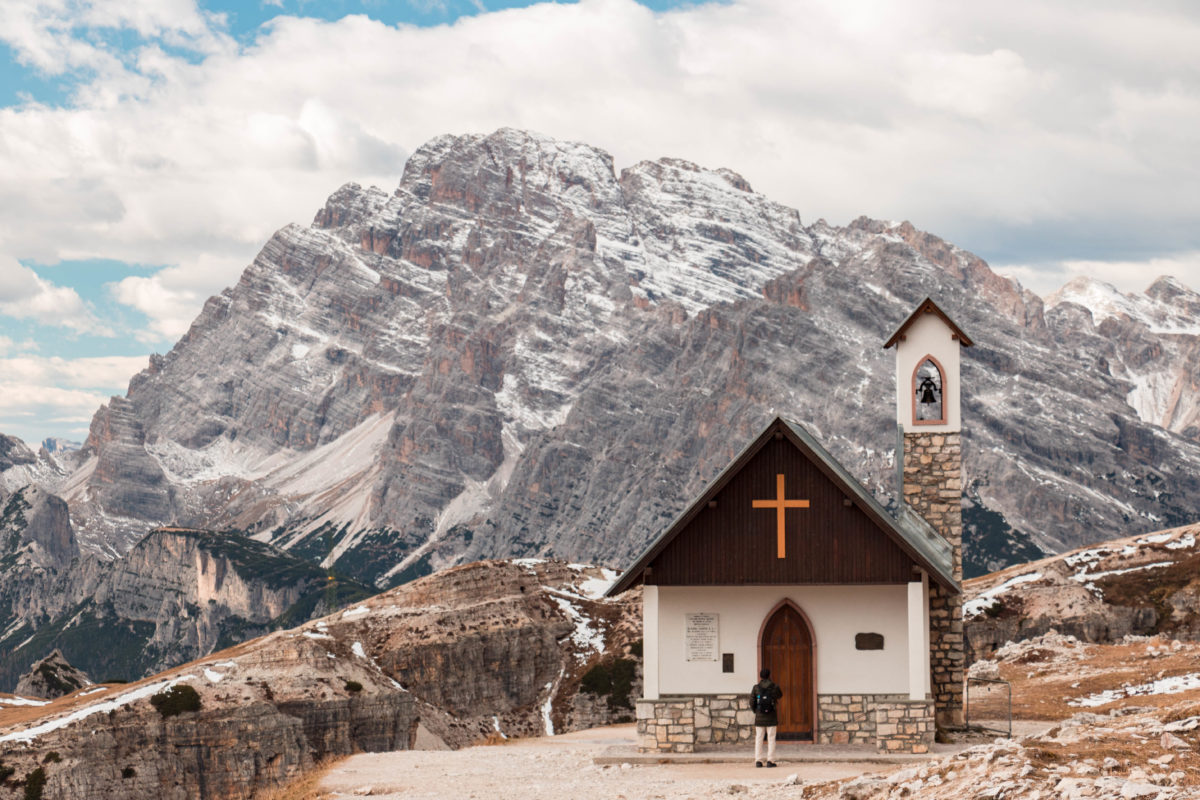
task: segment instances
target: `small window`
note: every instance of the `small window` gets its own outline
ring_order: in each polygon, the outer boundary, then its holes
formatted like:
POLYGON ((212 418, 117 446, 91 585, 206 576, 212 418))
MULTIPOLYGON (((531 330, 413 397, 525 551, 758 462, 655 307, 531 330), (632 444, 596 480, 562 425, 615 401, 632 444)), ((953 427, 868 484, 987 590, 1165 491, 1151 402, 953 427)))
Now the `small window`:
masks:
POLYGON ((722 653, 722 673, 732 673, 735 671, 734 666, 734 653, 722 653))
POLYGON ((882 634, 874 633, 857 633, 855 639, 855 645, 857 650, 884 650, 884 638, 882 634))
POLYGON ((938 364, 930 357, 926 357, 918 366, 914 374, 914 423, 935 424, 945 422, 944 393, 944 376, 938 364))

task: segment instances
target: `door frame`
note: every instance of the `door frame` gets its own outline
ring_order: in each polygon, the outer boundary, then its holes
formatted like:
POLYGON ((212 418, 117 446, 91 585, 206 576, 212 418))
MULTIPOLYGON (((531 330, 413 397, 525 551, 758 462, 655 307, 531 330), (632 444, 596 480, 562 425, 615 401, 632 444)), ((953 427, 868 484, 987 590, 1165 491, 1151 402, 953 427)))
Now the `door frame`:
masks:
MULTIPOLYGON (((757 638, 757 666, 760 671, 763 666, 763 638, 767 625, 773 616, 784 606, 790 606, 798 615, 808 629, 811 645, 812 693, 810 700, 812 710, 813 730, 812 740, 806 743, 814 744, 818 742, 820 723, 819 713, 817 655, 818 643, 814 628, 809 617, 798 603, 786 597, 777 603, 763 616, 757 638)), ((800 743, 805 743, 804 740, 795 740, 800 743)))

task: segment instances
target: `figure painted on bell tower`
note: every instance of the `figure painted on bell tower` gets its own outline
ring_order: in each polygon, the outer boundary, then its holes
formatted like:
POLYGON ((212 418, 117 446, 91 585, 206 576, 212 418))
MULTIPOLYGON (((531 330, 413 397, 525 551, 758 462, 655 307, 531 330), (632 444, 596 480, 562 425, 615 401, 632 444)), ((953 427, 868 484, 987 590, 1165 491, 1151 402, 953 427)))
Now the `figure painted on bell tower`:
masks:
POLYGON ((914 421, 940 423, 945 421, 943 398, 944 379, 941 371, 933 359, 927 357, 919 365, 914 375, 914 421))

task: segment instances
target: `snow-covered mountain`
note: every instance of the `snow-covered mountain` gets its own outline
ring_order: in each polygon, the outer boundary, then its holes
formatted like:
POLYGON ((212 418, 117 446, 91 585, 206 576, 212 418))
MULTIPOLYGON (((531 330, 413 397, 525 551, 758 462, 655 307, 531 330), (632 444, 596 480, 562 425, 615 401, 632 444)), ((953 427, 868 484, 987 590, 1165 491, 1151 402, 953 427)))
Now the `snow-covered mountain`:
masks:
POLYGON ((1183 435, 1194 441, 1200 438, 1200 296, 1172 277, 1158 279, 1145 293, 1121 293, 1111 285, 1088 278, 1077 278, 1047 298, 1047 308, 1052 309, 1070 303, 1087 309, 1097 332, 1119 353, 1114 364, 1114 375, 1131 384, 1126 400, 1142 420, 1183 435))
POLYGON ((1186 327, 1200 296, 1167 278, 1135 298, 1083 284, 1065 288, 1049 307, 973 255, 910 225, 859 219, 845 227, 802 223, 797 212, 758 194, 739 175, 671 159, 643 162, 615 174, 610 156, 595 148, 508 129, 485 136, 438 137, 413 154, 394 193, 347 184, 332 195, 310 226, 290 225, 274 235, 235 285, 209 300, 187 334, 98 412, 73 470, 48 485, 66 499, 83 550, 112 557, 161 522, 238 530, 385 587, 444 566, 487 557, 551 556, 623 566, 777 413, 800 420, 872 490, 886 497, 893 481, 893 359, 880 345, 920 300, 932 295, 978 343, 964 352, 965 483, 968 569, 976 573, 1072 546, 1195 520, 1200 502, 1200 428, 1196 423, 1197 332, 1186 327))

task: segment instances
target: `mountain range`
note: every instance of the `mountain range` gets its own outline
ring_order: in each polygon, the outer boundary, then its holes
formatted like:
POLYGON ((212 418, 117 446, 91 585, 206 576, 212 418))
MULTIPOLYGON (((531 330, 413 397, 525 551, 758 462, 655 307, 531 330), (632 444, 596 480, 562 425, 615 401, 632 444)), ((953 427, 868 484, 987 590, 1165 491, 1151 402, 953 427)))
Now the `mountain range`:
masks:
MULTIPOLYGON (((1200 295, 1170 277, 1157 279, 1144 293, 1128 295, 1088 278, 1075 281, 1044 301, 970 253, 908 223, 860 218, 845 226, 803 222, 796 211, 759 194, 737 173, 664 157, 615 171, 611 156, 594 147, 505 128, 489 135, 439 136, 413 153, 394 192, 348 184, 332 194, 310 225, 289 225, 272 236, 235 285, 208 300, 187 333, 96 413, 82 449, 33 449, 0 436, 0 506, 36 492, 56 535, 30 534, 25 517, 7 520, 8 553, 58 546, 50 570, 79 604, 159 525, 227 532, 380 589, 450 566, 492 557, 550 557, 623 567, 777 414, 800 421, 884 503, 894 503, 894 361, 880 345, 922 299, 932 296, 976 342, 963 352, 965 562, 969 576, 1093 542, 1194 522, 1200 494, 1200 295)), ((36 605, 27 580, 0 622, 11 637, 36 605)), ((67 605, 42 610, 39 625, 66 624, 67 605)))

